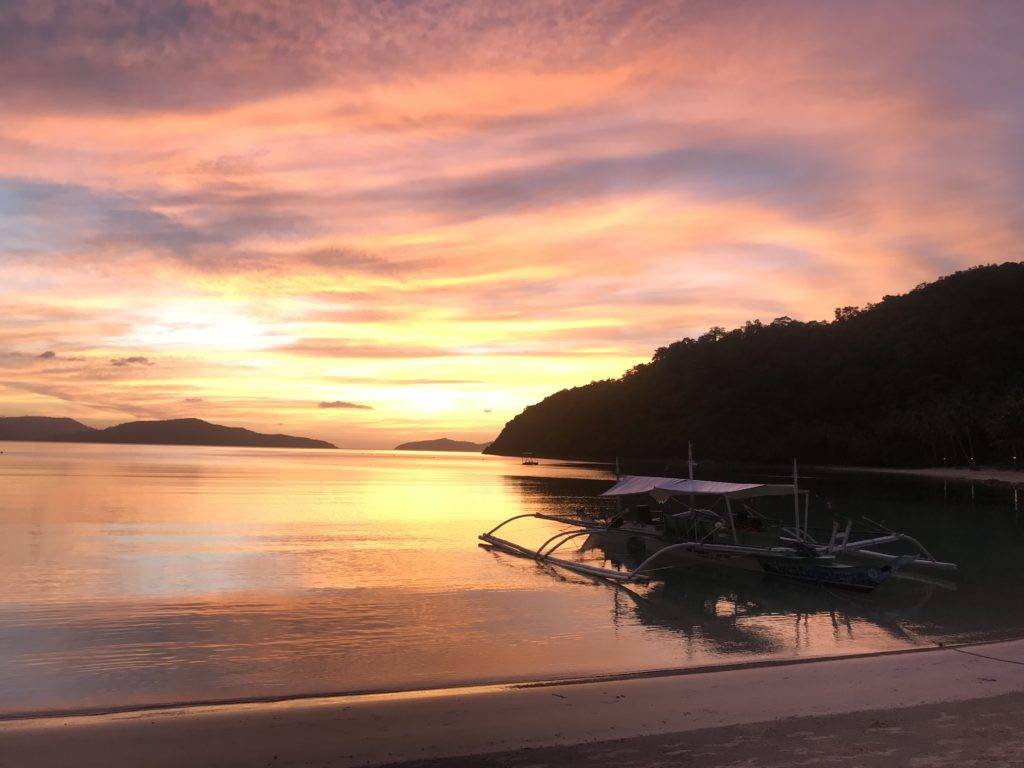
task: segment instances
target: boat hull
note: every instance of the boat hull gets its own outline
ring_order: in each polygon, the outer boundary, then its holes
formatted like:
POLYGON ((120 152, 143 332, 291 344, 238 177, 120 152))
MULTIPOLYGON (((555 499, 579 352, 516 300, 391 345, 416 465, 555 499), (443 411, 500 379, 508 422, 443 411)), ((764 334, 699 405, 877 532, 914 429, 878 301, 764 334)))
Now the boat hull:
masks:
POLYGON ((892 565, 873 566, 867 565, 820 565, 813 561, 803 562, 793 559, 763 559, 760 565, 765 572, 776 576, 828 585, 839 588, 860 591, 871 591, 892 577, 898 569, 892 565))
MULTIPOLYGON (((800 557, 762 557, 755 552, 747 553, 721 552, 696 546, 692 549, 675 548, 664 555, 664 562, 656 561, 651 568, 652 572, 675 565, 710 564, 748 571, 762 572, 778 577, 822 584, 838 588, 866 592, 875 589, 894 575, 904 563, 902 559, 891 564, 877 565, 862 564, 850 565, 836 562, 831 558, 824 562, 820 559, 800 557)), ((588 544, 599 546, 607 552, 642 560, 678 543, 660 537, 646 526, 625 526, 618 529, 592 532, 588 540, 588 544)))
MULTIPOLYGON (((623 528, 591 533, 588 544, 598 546, 607 552, 632 559, 638 562, 675 544, 646 531, 623 527, 623 528)), ((654 565, 654 570, 675 565, 714 564, 736 569, 758 572, 763 569, 756 558, 746 554, 712 552, 696 549, 690 550, 676 549, 665 554, 663 561, 659 560, 654 565)))

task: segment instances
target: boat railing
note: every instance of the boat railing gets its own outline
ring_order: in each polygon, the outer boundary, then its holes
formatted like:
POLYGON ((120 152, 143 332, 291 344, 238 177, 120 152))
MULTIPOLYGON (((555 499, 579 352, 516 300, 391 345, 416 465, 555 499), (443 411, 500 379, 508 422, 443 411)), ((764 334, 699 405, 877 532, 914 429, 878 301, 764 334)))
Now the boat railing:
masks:
POLYGON ((879 552, 869 551, 868 548, 875 547, 890 543, 905 542, 916 548, 920 554, 914 558, 913 564, 949 570, 957 570, 956 564, 937 560, 923 544, 915 538, 909 535, 895 532, 891 532, 885 536, 876 537, 872 539, 867 539, 845 542, 840 551, 855 552, 859 555, 882 560, 896 560, 900 556, 879 552))
MULTIPOLYGON (((885 531, 884 535, 861 539, 850 539, 851 522, 847 524, 845 531, 838 531, 838 526, 834 523, 829 544, 820 544, 808 535, 807 538, 818 552, 831 555, 847 552, 860 556, 890 562, 898 561, 903 556, 870 550, 871 548, 894 543, 904 542, 917 549, 918 554, 911 563, 916 565, 948 570, 957 570, 956 564, 937 560, 927 548, 918 540, 910 535, 890 530, 865 517, 866 521, 885 531)), ((805 542, 806 540, 796 536, 791 529, 782 529, 790 535, 781 539, 788 543, 805 542)))

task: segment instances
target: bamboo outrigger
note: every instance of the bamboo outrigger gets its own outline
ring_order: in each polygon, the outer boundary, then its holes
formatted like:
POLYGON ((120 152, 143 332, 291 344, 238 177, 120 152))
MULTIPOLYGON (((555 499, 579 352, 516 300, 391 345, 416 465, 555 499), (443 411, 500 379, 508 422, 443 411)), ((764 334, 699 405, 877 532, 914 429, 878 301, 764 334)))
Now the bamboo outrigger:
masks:
POLYGON ((639 504, 604 518, 573 517, 536 513, 513 516, 478 537, 484 544, 502 551, 615 582, 646 582, 654 571, 684 563, 706 562, 868 592, 908 566, 955 571, 955 564, 938 560, 914 537, 886 529, 874 522, 879 534, 857 539, 852 534, 852 520, 842 528, 834 521, 827 542, 815 540, 809 529, 809 493, 798 487, 795 466, 793 484, 730 483, 692 479, 692 461, 689 479, 623 475, 602 497, 652 499, 662 508, 654 515, 648 504, 639 504), (622 544, 640 562, 631 570, 615 570, 555 556, 564 545, 584 537, 592 544, 622 544), (570 525, 533 549, 497 536, 497 531, 515 520, 531 517, 570 525), (791 528, 761 513, 750 503, 754 498, 793 496, 793 524, 791 528), (913 551, 903 555, 878 550, 879 546, 904 544, 913 551), (708 503, 699 507, 698 499, 708 503), (682 507, 673 512, 671 505, 682 507))

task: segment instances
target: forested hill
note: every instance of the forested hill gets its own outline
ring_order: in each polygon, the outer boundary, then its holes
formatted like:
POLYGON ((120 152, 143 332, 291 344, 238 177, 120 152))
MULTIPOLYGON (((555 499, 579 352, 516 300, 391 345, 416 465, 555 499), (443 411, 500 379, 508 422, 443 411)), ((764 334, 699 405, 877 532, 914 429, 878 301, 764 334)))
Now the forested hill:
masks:
POLYGON ((704 459, 780 462, 796 457, 807 463, 909 466, 982 463, 1009 464, 1024 451, 1024 262, 966 270, 863 308, 840 308, 832 322, 798 322, 784 317, 767 324, 755 321, 730 331, 715 327, 698 339, 688 338, 657 350, 651 362, 630 369, 620 379, 601 381, 553 394, 510 421, 486 452, 509 455, 525 452, 568 458, 684 457, 690 439, 704 459))
POLYGON ((490 443, 484 443, 480 444, 467 441, 454 440, 447 438, 407 442, 396 446, 394 450, 415 451, 477 452, 482 452, 490 443))
POLYGON ((29 416, 25 417, 0 417, 0 440, 94 443, 172 445, 245 447, 308 448, 332 449, 337 447, 326 441, 280 434, 264 434, 241 428, 226 427, 195 418, 130 422, 102 429, 96 429, 67 418, 29 416))

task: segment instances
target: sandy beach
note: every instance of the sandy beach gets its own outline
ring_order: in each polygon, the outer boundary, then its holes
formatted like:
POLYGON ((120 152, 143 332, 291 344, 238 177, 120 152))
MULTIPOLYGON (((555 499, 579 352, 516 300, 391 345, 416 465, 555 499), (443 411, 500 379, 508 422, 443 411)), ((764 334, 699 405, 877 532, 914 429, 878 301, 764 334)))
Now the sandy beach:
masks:
POLYGON ((655 765, 700 763, 704 765, 864 765, 906 763, 905 756, 921 757, 914 765, 963 765, 984 759, 999 765, 1022 759, 1024 740, 1019 735, 1024 699, 1024 640, 956 648, 925 649, 800 663, 754 665, 720 671, 546 684, 496 686, 411 693, 137 711, 102 715, 0 721, 0 766, 7 768, 62 766, 327 766, 337 768, 417 761, 422 765, 655 765))
POLYGON ((987 468, 972 469, 964 468, 928 468, 906 469, 845 466, 841 467, 822 467, 829 469, 849 472, 904 475, 926 477, 936 479, 982 482, 1024 487, 1024 470, 1007 470, 987 468))
POLYGON ((549 768, 584 765, 599 768, 663 768, 667 766, 759 766, 765 768, 789 768, 793 766, 859 766, 865 768, 890 768, 894 765, 910 765, 919 768, 946 766, 1003 766, 1024 764, 1024 738, 1019 734, 1024 721, 1024 695, 1010 694, 998 697, 819 717, 805 717, 579 745, 514 751, 483 756, 423 760, 394 764, 403 768, 504 768, 514 766, 549 768))

